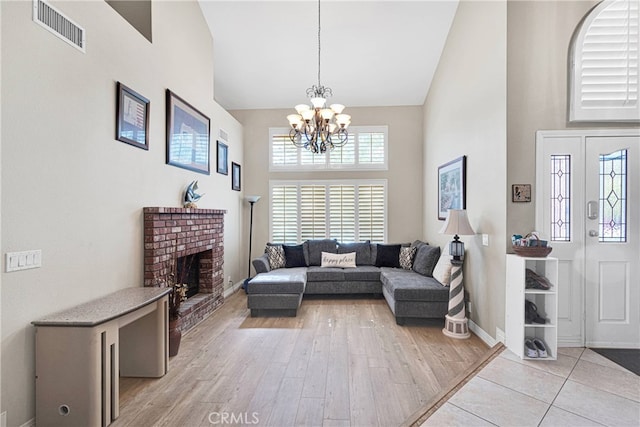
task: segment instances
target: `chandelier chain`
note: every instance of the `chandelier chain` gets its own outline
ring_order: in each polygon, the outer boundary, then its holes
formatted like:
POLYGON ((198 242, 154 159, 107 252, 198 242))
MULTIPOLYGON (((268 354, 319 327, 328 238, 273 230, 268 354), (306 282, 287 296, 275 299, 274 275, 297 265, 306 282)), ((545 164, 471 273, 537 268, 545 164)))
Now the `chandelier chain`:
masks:
POLYGON ((322 87, 321 86, 321 80, 320 76, 321 70, 321 17, 320 0, 318 0, 318 88, 322 87))

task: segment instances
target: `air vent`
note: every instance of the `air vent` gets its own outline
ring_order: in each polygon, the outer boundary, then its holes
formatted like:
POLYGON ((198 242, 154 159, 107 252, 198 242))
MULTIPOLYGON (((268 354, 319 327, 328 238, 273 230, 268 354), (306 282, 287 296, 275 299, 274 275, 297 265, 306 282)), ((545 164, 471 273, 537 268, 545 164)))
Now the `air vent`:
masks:
POLYGON ((85 51, 85 30, 65 16, 58 10, 43 0, 33 0, 33 20, 52 33, 66 42, 75 47, 84 53, 85 51))
POLYGON ((228 134, 225 130, 221 129, 219 129, 219 138, 224 141, 227 142, 228 142, 228 134))

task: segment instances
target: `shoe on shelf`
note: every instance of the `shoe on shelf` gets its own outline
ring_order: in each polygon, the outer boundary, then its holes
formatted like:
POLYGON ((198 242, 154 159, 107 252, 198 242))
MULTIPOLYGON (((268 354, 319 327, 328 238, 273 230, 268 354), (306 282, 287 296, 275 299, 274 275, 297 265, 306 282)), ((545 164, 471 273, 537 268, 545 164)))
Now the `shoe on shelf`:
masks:
POLYGON ((546 319, 542 318, 537 312, 537 306, 531 301, 525 299, 525 323, 529 324, 533 323, 542 324, 546 324, 546 319))
POLYGON ((532 341, 538 353, 538 357, 543 358, 549 357, 548 356, 548 355, 546 347, 543 341, 535 337, 532 341))
POLYGON ((525 345, 525 356, 529 358, 538 358, 539 354, 537 349, 532 340, 528 338, 526 338, 524 343, 525 345))

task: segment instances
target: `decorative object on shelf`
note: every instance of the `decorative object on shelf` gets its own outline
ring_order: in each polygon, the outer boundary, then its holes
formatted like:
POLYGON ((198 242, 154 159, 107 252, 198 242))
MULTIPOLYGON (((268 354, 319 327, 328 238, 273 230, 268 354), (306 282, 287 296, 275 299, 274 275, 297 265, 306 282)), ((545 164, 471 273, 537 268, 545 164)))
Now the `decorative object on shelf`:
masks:
POLYGON ((210 171, 209 153, 210 149, 210 119, 167 88, 166 94, 167 112, 167 164, 209 175, 210 171))
POLYGON ((540 239, 538 233, 534 231, 523 237, 522 235, 512 235, 512 246, 513 250, 517 255, 525 257, 547 257, 552 250, 552 247, 548 246, 548 241, 540 239))
POLYGON ((531 184, 512 184, 512 202, 531 202, 531 184))
POLYGON ((318 84, 307 89, 306 93, 313 105, 301 104, 295 106, 297 114, 291 114, 287 116, 291 129, 289 135, 291 141, 295 146, 304 148, 315 154, 322 154, 335 148, 344 146, 348 140, 348 134, 347 129, 351 121, 351 116, 342 113, 346 106, 339 104, 332 104, 329 108, 325 107, 326 99, 332 96, 331 88, 322 86, 320 77, 321 63, 321 25, 320 0, 318 0, 318 84))
POLYGON ((196 202, 205 194, 199 194, 196 192, 198 189, 198 180, 191 182, 185 191, 183 199, 183 207, 188 208, 197 208, 196 202))
POLYGON ((228 175, 228 146, 224 143, 220 141, 217 141, 217 172, 224 175, 228 175))
POLYGON ((260 200, 261 196, 255 195, 245 196, 245 200, 250 203, 250 219, 249 242, 249 246, 248 269, 248 275, 243 284, 243 288, 247 291, 247 285, 251 278, 251 261, 252 239, 253 215, 253 210, 254 204, 260 200))
POLYGON ((116 139, 120 141, 145 150, 149 150, 149 121, 150 101, 146 98, 119 82, 117 83, 116 122, 116 139))
POLYGON ((454 239, 449 246, 449 252, 452 258, 451 282, 450 280, 448 312, 445 318, 445 327, 442 332, 448 336, 453 338, 462 339, 469 338, 468 321, 466 317, 464 295, 463 272, 464 243, 459 240, 459 235, 474 235, 475 233, 467 220, 466 210, 456 210, 450 209, 446 221, 440 232, 441 234, 454 235, 454 239))
POLYGON ((438 220, 445 220, 449 209, 466 209, 466 156, 462 156, 458 158, 440 166, 438 169, 438 220))
POLYGON ((238 163, 232 162, 232 190, 239 191, 241 191, 241 167, 238 163))

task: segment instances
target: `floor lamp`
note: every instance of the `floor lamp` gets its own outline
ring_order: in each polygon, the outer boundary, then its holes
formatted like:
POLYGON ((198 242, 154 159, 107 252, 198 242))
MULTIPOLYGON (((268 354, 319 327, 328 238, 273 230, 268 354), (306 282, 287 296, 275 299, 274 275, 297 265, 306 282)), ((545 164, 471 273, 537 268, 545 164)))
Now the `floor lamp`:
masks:
POLYGON ((450 243, 449 252, 452 257, 451 263, 452 267, 449 294, 448 314, 445 317, 445 327, 442 332, 447 336, 460 339, 468 338, 470 335, 468 328, 468 321, 466 317, 464 296, 463 271, 464 243, 459 240, 459 235, 474 235, 475 233, 468 221, 467 217, 466 210, 458 210, 450 209, 446 221, 440 232, 442 234, 454 235, 454 240, 450 243))
POLYGON ((258 202, 261 196, 254 195, 252 196, 245 196, 245 200, 250 203, 250 223, 249 242, 248 265, 248 273, 247 277, 244 282, 243 287, 246 292, 248 283, 251 278, 251 263, 252 241, 253 214, 253 208, 255 203, 258 202))

